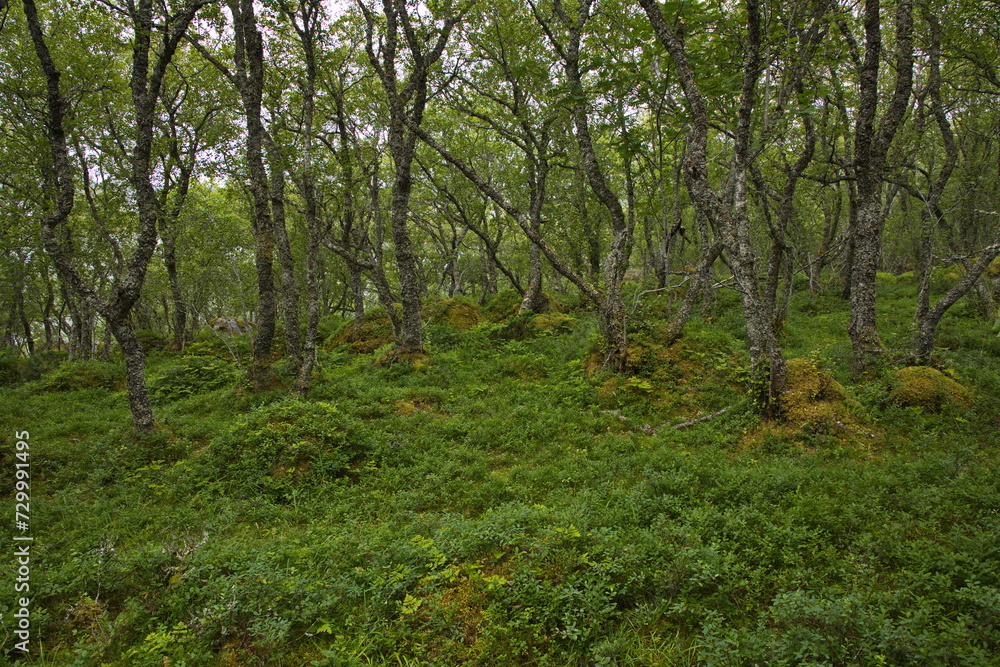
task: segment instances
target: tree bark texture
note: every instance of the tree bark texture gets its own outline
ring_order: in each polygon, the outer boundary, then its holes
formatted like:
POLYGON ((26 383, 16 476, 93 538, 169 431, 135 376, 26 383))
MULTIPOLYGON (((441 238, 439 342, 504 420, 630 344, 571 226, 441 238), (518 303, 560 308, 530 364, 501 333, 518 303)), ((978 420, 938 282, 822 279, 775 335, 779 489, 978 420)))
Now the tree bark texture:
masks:
POLYGON ((255 390, 263 390, 273 386, 272 349, 277 311, 274 275, 274 232, 270 206, 269 179, 264 165, 263 150, 265 135, 261 112, 264 78, 263 41, 256 20, 252 0, 232 0, 229 6, 234 16, 236 80, 246 118, 246 159, 250 180, 250 189, 253 206, 253 229, 255 240, 255 263, 258 295, 256 331, 252 344, 251 380, 255 390))
POLYGON ((423 351, 423 330, 420 316, 423 294, 417 257, 408 228, 409 204, 412 185, 412 164, 415 156, 416 136, 411 127, 421 125, 427 101, 429 68, 440 59, 452 30, 460 19, 461 15, 451 15, 443 23, 432 46, 419 27, 412 25, 405 0, 382 0, 385 29, 380 45, 381 57, 376 52, 374 36, 374 17, 367 7, 360 5, 366 17, 367 31, 366 49, 369 61, 378 76, 386 95, 389 109, 388 143, 394 166, 390 205, 390 225, 400 286, 402 313, 395 351, 396 356, 423 351), (409 72, 402 82, 398 75, 401 36, 409 52, 409 72))
POLYGON ((713 190, 709 182, 707 147, 709 122, 706 105, 687 56, 683 42, 665 20, 656 0, 639 0, 657 36, 673 60, 691 122, 685 159, 685 180, 694 204, 714 228, 725 247, 729 262, 741 299, 747 327, 751 366, 751 388, 763 413, 774 412, 777 397, 785 383, 785 363, 773 327, 773 317, 758 285, 747 211, 747 174, 752 158, 750 146, 752 114, 755 102, 755 91, 762 67, 760 9, 758 0, 747 0, 748 27, 735 141, 733 165, 730 176, 731 200, 727 206, 713 190))
POLYGON ((288 236, 285 208, 285 169, 283 157, 279 148, 270 133, 265 133, 264 139, 269 169, 269 187, 272 222, 275 244, 281 269, 281 294, 280 303, 281 317, 284 327, 286 357, 298 368, 301 367, 303 351, 299 322, 299 286, 296 278, 295 263, 288 236))
POLYGON ((126 265, 124 274, 116 278, 110 299, 101 299, 94 288, 86 282, 57 237, 56 228, 65 222, 73 208, 74 188, 64 121, 70 105, 60 91, 60 74, 52 59, 43 35, 34 0, 24 0, 25 12, 34 48, 46 80, 47 131, 52 158, 55 208, 42 217, 42 230, 44 246, 62 278, 89 308, 100 313, 114 333, 126 356, 126 374, 134 429, 141 432, 152 430, 154 422, 145 382, 143 354, 129 322, 129 316, 140 295, 147 267, 157 245, 157 223, 160 212, 152 182, 151 155, 155 115, 166 70, 188 25, 202 5, 198 2, 186 5, 161 28, 155 25, 152 2, 144 0, 128 7, 134 30, 130 87, 135 116, 135 141, 132 152, 130 180, 135 192, 139 225, 133 252, 126 265), (150 57, 152 36, 156 30, 164 30, 160 51, 152 62, 150 57))
POLYGON ((848 330, 851 339, 856 371, 865 371, 883 348, 876 327, 875 310, 876 300, 875 279, 880 260, 885 214, 882 197, 888 151, 906 113, 913 81, 912 0, 900 0, 896 14, 896 74, 893 93, 884 115, 876 128, 878 97, 878 73, 882 48, 880 6, 879 0, 866 0, 864 11, 865 33, 865 56, 859 73, 860 93, 854 144, 854 170, 857 186, 856 226, 853 236, 853 256, 851 265, 850 296, 851 313, 848 330))

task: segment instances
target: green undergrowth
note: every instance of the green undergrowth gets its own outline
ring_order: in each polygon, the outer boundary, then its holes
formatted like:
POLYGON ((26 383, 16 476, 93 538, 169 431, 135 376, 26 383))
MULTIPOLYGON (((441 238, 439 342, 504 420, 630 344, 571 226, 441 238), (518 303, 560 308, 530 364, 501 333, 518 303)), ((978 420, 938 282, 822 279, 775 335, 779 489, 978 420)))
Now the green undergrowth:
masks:
MULTIPOLYGON (((493 309, 458 300, 438 307, 427 327, 428 363, 375 365, 387 347, 365 350, 364 337, 333 342, 344 330, 331 326, 309 398, 290 398, 285 391, 251 394, 225 344, 210 339, 181 355, 159 352, 149 358, 148 375, 158 421, 154 433, 132 436, 120 362, 55 365, 0 389, 0 414, 6 429, 0 488, 12 507, 14 431, 30 431, 32 558, 32 664, 121 666, 362 665, 1000 665, 1000 484, 995 433, 1000 432, 1000 352, 994 332, 968 309, 945 316, 932 364, 975 396, 971 406, 946 403, 931 409, 896 401, 897 366, 890 362, 859 381, 850 376, 845 304, 832 294, 795 294, 783 344, 802 383, 786 400, 797 420, 773 423, 754 416, 744 390, 749 361, 735 295, 719 294, 710 320, 693 319, 672 347, 659 339, 677 301, 640 302, 629 325, 632 367, 624 374, 600 369, 599 322, 585 310, 524 316, 508 312, 512 298, 493 309), (727 413, 679 430, 673 427, 730 407, 727 413)), ((902 342, 912 315, 914 284, 881 280, 883 339, 902 342)), ((14 603, 9 582, 0 606, 8 633, 14 603)), ((9 634, 1 651, 16 658, 9 634)))

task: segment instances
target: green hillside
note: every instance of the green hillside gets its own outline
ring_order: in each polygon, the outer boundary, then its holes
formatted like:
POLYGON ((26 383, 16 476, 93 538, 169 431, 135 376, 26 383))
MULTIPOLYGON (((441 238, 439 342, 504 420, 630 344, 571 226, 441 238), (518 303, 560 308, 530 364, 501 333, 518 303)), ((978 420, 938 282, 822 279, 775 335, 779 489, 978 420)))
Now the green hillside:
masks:
MULTIPOLYGON (((790 371, 781 420, 762 421, 744 396, 748 359, 737 298, 720 293, 713 318, 691 320, 677 344, 664 348, 657 339, 675 304, 667 295, 638 297, 629 330, 631 374, 600 371, 598 321, 593 312, 555 301, 548 315, 512 316, 501 295, 491 309, 463 301, 436 302, 425 313, 428 357, 415 364, 382 364, 391 344, 379 341, 378 312, 357 332, 347 322, 325 321, 317 378, 307 401, 289 397, 290 377, 268 394, 246 389, 247 343, 206 332, 183 355, 149 350, 148 377, 159 424, 154 433, 137 437, 131 428, 120 363, 4 360, 0 415, 6 431, 0 487, 5 507, 12 506, 14 431, 30 431, 32 629, 43 640, 32 665, 220 665, 1000 665, 1000 471, 996 466, 1000 428, 1000 338, 962 301, 942 321, 932 363, 944 378, 929 391, 895 370, 905 365, 916 285, 888 274, 880 280, 879 323, 888 352, 881 366, 863 378, 851 377, 846 303, 832 293, 795 293, 784 343, 790 371), (725 413, 680 429, 674 427, 726 409, 725 413)), ((11 596, 0 598, 5 619, 14 611, 11 596)))

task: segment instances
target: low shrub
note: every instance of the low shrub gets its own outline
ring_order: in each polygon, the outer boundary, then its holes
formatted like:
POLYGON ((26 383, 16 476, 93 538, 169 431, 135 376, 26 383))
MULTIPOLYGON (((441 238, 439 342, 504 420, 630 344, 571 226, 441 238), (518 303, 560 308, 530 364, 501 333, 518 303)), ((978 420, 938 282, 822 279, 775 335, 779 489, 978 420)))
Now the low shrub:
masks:
POLYGON ((62 363, 53 371, 44 375, 41 379, 41 387, 48 391, 71 391, 81 389, 102 388, 114 391, 124 389, 125 385, 124 363, 89 361, 73 361, 62 363))
POLYGON ((162 350, 166 347, 167 343, 166 337, 156 331, 144 329, 134 331, 144 352, 148 353, 153 350, 162 350))
POLYGON ((163 369, 149 382, 150 393, 153 400, 158 403, 170 402, 223 387, 235 382, 239 374, 234 364, 213 356, 190 356, 182 359, 180 363, 163 369))
POLYGON ((38 380, 47 372, 55 368, 66 359, 66 353, 58 350, 46 350, 27 357, 22 357, 17 349, 11 348, 4 348, 0 353, 0 387, 11 387, 23 382, 38 380))
POLYGON ((205 462, 214 473, 214 479, 237 496, 255 496, 260 493, 277 502, 286 502, 293 498, 297 488, 308 488, 342 476, 353 462, 365 455, 369 449, 368 436, 361 423, 341 412, 336 406, 323 402, 305 402, 293 399, 287 399, 257 409, 209 446, 205 462))

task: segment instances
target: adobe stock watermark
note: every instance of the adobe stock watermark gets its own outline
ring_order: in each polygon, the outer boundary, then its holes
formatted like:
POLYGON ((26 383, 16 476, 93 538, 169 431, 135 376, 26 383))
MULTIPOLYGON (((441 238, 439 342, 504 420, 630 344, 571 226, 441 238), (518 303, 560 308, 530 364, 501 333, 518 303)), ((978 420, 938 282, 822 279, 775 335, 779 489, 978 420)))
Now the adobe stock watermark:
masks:
POLYGON ((15 651, 28 654, 31 637, 30 592, 31 558, 31 545, 33 538, 30 533, 30 448, 28 431, 15 432, 16 443, 14 457, 14 498, 15 504, 13 546, 15 577, 14 581, 13 632, 16 639, 14 646, 15 651))

